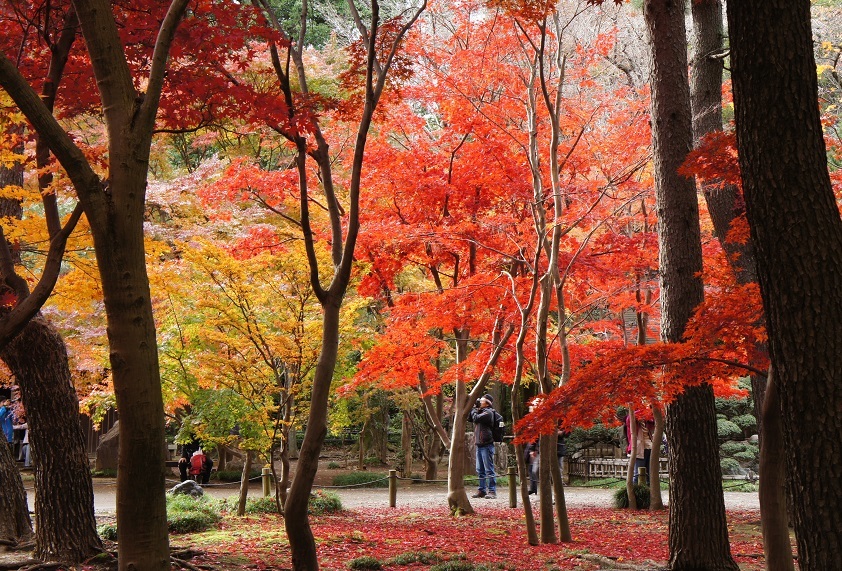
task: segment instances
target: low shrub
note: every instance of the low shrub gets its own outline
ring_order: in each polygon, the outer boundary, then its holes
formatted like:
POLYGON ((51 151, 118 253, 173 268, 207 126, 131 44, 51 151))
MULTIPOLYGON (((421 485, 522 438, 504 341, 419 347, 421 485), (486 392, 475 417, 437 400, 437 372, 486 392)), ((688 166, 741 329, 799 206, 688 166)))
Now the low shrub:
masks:
POLYGON ((369 556, 363 556, 350 560, 347 565, 349 569, 361 571, 377 571, 382 569, 382 565, 376 558, 369 556))
POLYGON ((266 497, 253 498, 249 497, 246 501, 245 511, 249 514, 259 514, 278 513, 278 509, 275 497, 270 495, 266 497))
POLYGON ((442 563, 436 564, 430 567, 429 571, 490 571, 489 568, 484 565, 476 565, 464 560, 451 560, 442 563))
POLYGON ((311 515, 319 515, 338 512, 342 510, 341 500, 337 494, 333 492, 321 490, 317 490, 311 493, 308 505, 308 510, 311 515))
POLYGON ((357 471, 344 474, 339 474, 334 477, 332 483, 333 486, 346 486, 375 487, 388 487, 388 482, 387 475, 381 473, 362 471, 357 471))
POLYGON ((195 498, 188 495, 167 495, 167 515, 168 527, 171 533, 187 533, 207 530, 221 520, 218 503, 205 497, 195 498))
POLYGON ((99 470, 92 470, 90 475, 94 478, 113 478, 117 476, 117 469, 101 469, 99 470))
POLYGON ((421 551, 412 551, 399 554, 388 561, 388 564, 393 565, 410 565, 416 563, 428 565, 438 563, 441 561, 441 557, 434 553, 421 551))
MULTIPOLYGON (((650 491, 648 487, 640 484, 633 485, 633 490, 636 500, 638 509, 647 509, 650 504, 650 491)), ((614 494, 614 504, 616 508, 623 509, 629 508, 629 501, 626 487, 617 489, 614 494)))
POLYGON ((98 535, 105 540, 113 541, 117 541, 118 537, 116 524, 103 524, 97 528, 98 535))
POLYGON ((332 461, 328 463, 327 468, 330 469, 338 469, 342 466, 340 464, 334 461, 332 461))

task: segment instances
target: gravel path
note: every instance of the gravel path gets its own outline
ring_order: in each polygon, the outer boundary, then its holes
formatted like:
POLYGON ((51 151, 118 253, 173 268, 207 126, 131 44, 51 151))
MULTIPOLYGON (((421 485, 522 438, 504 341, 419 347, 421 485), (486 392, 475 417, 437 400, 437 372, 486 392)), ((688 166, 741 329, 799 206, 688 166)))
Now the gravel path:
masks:
MULTIPOLYGON (((396 507, 415 508, 447 506, 447 490, 445 484, 430 484, 414 485, 401 482, 397 494, 396 507)), ((346 488, 336 489, 325 487, 339 495, 343 506, 347 509, 388 507, 388 490, 384 488, 346 488)), ((579 487, 566 487, 565 497, 568 507, 610 507, 612 503, 613 490, 579 487)), ((116 487, 113 480, 97 479, 94 484, 95 500, 95 510, 98 515, 113 513, 116 509, 116 487)), ((744 511, 759 510, 758 493, 738 492, 725 492, 726 508, 744 511)), ((239 484, 205 486, 205 492, 214 497, 223 498, 237 495, 239 484)), ((498 489, 498 498, 494 500, 472 500, 476 507, 493 504, 497 507, 508 506, 508 488, 498 489)), ((263 494, 259 483, 252 483, 249 490, 249 495, 256 498, 263 494)), ((31 491, 28 495, 31 508, 35 504, 31 491)), ((668 495, 664 492, 664 501, 668 502, 668 495)), ((469 493, 474 492, 471 486, 469 493)))

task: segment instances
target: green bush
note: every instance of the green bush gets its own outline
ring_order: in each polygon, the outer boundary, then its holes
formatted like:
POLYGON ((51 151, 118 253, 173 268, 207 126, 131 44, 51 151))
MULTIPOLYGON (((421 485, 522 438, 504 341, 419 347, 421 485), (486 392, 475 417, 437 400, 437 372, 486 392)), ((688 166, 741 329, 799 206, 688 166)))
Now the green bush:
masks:
POLYGON ((369 556, 362 556, 349 561, 347 565, 349 569, 363 571, 377 571, 382 569, 382 565, 376 558, 369 556))
POLYGON ((731 422, 732 421, 744 431, 748 431, 753 432, 757 430, 757 421, 754 415, 748 414, 744 414, 746 415, 741 415, 731 418, 731 422))
POLYGON ((339 463, 332 461, 328 463, 327 468, 330 469, 338 469, 342 466, 339 463))
POLYGON ((759 458, 757 453, 750 450, 746 450, 737 453, 733 455, 733 458, 743 463, 752 463, 757 462, 759 458))
POLYGON ((729 420, 717 419, 717 431, 719 439, 725 440, 737 438, 742 436, 742 429, 737 425, 729 420))
POLYGON ((117 476, 117 469, 102 469, 100 470, 92 470, 90 475, 94 478, 113 478, 117 476))
POLYGON ((722 458, 720 461, 721 473, 725 475, 734 475, 744 473, 738 461, 732 458, 722 458))
MULTIPOLYGON (((636 500, 638 509, 647 509, 650 504, 650 491, 648 487, 640 484, 633 485, 633 490, 636 500)), ((623 509, 629 509, 629 501, 626 487, 623 487, 616 490, 614 494, 614 504, 616 508, 623 509)))
POLYGON ((116 524, 103 524, 96 529, 100 537, 103 539, 111 541, 117 541, 118 537, 116 524))
POLYGON ((388 487, 388 480, 386 474, 363 471, 357 471, 344 474, 339 474, 334 477, 332 483, 333 486, 345 486, 374 487, 388 487))
POLYGON ((320 490, 317 490, 311 493, 308 505, 308 510, 310 514, 319 515, 338 512, 342 510, 341 500, 337 494, 333 492, 320 490))
POLYGON ((410 565, 416 563, 428 565, 438 563, 442 560, 437 554, 430 552, 414 551, 399 554, 388 561, 388 565, 410 565))
POLYGON ((204 531, 220 521, 220 516, 218 503, 204 497, 194 498, 188 495, 167 495, 167 519, 170 532, 175 533, 184 533, 204 531))
POLYGON ((735 454, 746 451, 749 445, 748 443, 742 442, 732 441, 730 440, 725 442, 720 445, 720 453, 722 457, 733 457, 735 454))

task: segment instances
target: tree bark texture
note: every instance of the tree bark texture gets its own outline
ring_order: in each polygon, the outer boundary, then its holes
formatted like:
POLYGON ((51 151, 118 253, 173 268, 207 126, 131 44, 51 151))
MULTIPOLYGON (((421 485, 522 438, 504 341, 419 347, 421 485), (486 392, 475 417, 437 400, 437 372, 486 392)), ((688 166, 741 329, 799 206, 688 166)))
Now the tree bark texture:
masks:
POLYGON ((36 535, 35 556, 43 560, 75 564, 101 552, 102 546, 96 530, 93 489, 87 455, 79 419, 78 399, 72 381, 65 344, 58 332, 41 316, 36 316, 9 344, 0 350, 0 356, 15 376, 25 403, 35 403, 27 408, 27 422, 29 427, 31 452, 35 468, 35 503, 36 535))
POLYGON ((16 543, 20 543, 30 540, 33 534, 32 523, 30 519, 26 493, 21 477, 10 449, 4 442, 0 442, 0 490, 4 491, 0 495, 0 539, 16 543))
POLYGON ((314 376, 309 416, 306 431, 301 446, 297 466, 284 508, 284 521, 291 548, 293 570, 298 571, 314 571, 318 569, 318 564, 315 542, 307 513, 310 495, 318 466, 318 460, 327 430, 327 409, 331 383, 338 353, 340 305, 342 297, 337 300, 330 300, 324 304, 322 345, 314 376))
POLYGON ((760 287, 766 313, 771 363, 781 404, 787 468, 794 505, 794 518, 800 569, 806 571, 837 568, 842 557, 842 462, 842 414, 842 254, 842 223, 829 178, 818 104, 816 71, 811 34, 810 3, 806 0, 748 0, 728 3, 727 10, 731 41, 732 70, 740 167, 752 240, 755 248, 760 287))
MULTIPOLYGON (((684 20, 685 4, 683 0, 645 0, 644 15, 649 33, 653 65, 651 82, 653 151, 658 222, 660 278, 662 312, 661 321, 662 339, 667 342, 681 342, 687 322, 696 306, 703 300, 702 259, 698 204, 694 181, 679 174, 678 169, 693 146, 692 120, 687 69, 686 33, 684 20)), ((713 393, 710 386, 690 387, 667 408, 667 433, 669 438, 671 489, 669 534, 670 568, 677 571, 695 569, 736 571, 738 567, 730 555, 720 474, 713 393), (699 533, 705 534, 706 541, 699 541, 699 533)))

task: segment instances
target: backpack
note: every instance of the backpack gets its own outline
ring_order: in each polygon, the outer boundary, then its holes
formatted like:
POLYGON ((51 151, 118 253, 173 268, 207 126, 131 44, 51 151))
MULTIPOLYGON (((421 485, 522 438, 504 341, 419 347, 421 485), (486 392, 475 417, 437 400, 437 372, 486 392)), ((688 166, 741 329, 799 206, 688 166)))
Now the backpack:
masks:
POLYGON ((505 423, 503 418, 500 414, 495 411, 494 421, 491 428, 493 442, 498 443, 502 443, 504 438, 505 432, 505 423))
POLYGON ((205 456, 204 454, 196 454, 191 457, 191 466, 190 473, 193 475, 201 474, 204 470, 205 456))

